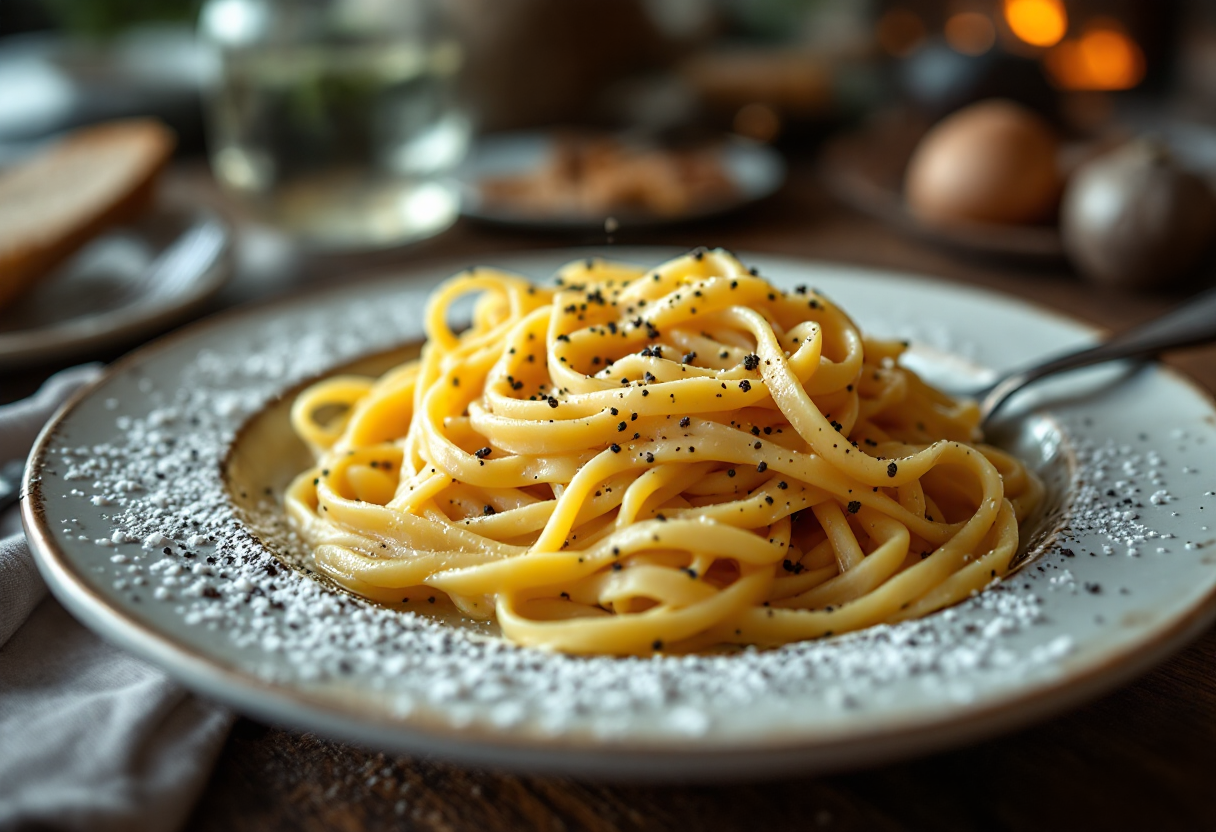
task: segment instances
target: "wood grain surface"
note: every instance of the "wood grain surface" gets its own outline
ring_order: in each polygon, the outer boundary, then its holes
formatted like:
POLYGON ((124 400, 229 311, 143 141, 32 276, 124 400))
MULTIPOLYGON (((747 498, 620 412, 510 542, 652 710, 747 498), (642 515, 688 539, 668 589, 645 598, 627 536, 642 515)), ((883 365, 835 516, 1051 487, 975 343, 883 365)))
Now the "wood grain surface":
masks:
MULTIPOLYGON (((246 830, 362 830, 393 828, 455 832, 482 830, 1018 830, 1216 830, 1216 634, 1216 628, 1139 680, 1066 715, 1019 732, 971 746, 869 770, 739 785, 645 786, 601 784, 469 770, 423 759, 393 756, 243 719, 238 722, 187 828, 193 832, 242 832, 246 830)), ((617 244, 723 245, 738 251, 774 253, 916 272, 1015 295, 1116 331, 1148 319, 1181 302, 1188 289, 1132 297, 1106 293, 1081 282, 1065 265, 1031 266, 969 258, 901 235, 836 203, 820 188, 809 163, 795 163, 789 184, 777 197, 743 214, 695 226, 643 233, 617 232, 617 244)), ((581 238, 518 233, 463 222, 432 242, 385 258, 294 262, 287 277, 261 277, 249 262, 220 304, 270 295, 448 256, 492 264, 494 252, 606 242, 602 235, 581 238)), ((1167 358, 1210 392, 1216 390, 1216 345, 1167 358)), ((242 214, 217 196, 199 169, 179 172, 171 184, 178 196, 218 202, 243 225, 242 214)), ((31 391, 52 367, 5 378, 3 399, 31 391)))

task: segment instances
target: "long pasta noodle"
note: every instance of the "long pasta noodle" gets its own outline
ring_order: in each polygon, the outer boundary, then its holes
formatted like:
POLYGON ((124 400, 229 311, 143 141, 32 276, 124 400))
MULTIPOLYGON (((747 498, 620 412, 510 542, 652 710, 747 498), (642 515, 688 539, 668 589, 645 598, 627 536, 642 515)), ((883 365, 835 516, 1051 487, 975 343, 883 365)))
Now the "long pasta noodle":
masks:
POLYGON ((419 357, 376 378, 336 375, 308 387, 293 404, 292 424, 317 461, 293 481, 284 499, 293 524, 312 547, 318 570, 354 592, 391 605, 413 595, 442 593, 467 616, 492 620, 514 642, 573 653, 642 654, 738 644, 778 645, 926 614, 963 599, 1008 572, 1019 542, 1019 525, 1041 499, 1042 485, 1018 460, 979 441, 977 408, 944 395, 898 364, 904 343, 866 338, 840 308, 813 289, 780 290, 724 250, 698 250, 650 269, 597 259, 569 264, 549 288, 503 272, 481 268, 458 274, 434 290, 425 318, 427 341, 419 357), (454 302, 476 294, 471 326, 458 333, 449 323, 454 302))

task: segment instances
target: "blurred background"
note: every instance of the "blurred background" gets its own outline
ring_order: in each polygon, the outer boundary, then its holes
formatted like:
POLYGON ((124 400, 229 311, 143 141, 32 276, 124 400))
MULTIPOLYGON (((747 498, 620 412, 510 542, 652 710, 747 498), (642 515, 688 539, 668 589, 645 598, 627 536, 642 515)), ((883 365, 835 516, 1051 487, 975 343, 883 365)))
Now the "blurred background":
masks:
MULTIPOLYGON (((173 229, 195 228, 200 205, 223 230, 228 282, 211 308, 424 256, 560 245, 653 243, 740 245, 953 274, 1022 274, 1089 282, 1111 292, 1184 292, 1205 282, 1216 228, 1216 4, 1198 0, 511 0, 5 0, 0 13, 0 168, 17 169, 75 130, 117 119, 155 117, 176 133, 176 151, 149 212, 188 211, 173 229)), ((63 310, 49 287, 0 313, 0 339, 54 323, 63 310)), ((176 240, 162 229, 131 232, 147 249, 126 270, 148 272, 176 240)), ((61 263, 79 281, 89 268, 61 263)))
MULTIPOLYGON (((996 290, 1115 331, 1147 321, 1212 282, 1216 213, 1216 3, 1211 0, 0 0, 0 403, 30 395, 56 368, 115 358, 142 342, 207 313, 379 275, 426 282, 507 251, 576 246, 715 246, 848 263, 996 290), (170 160, 123 161, 132 172, 108 195, 87 204, 83 183, 105 166, 93 129, 134 119, 167 125, 177 140, 170 160), (156 175, 156 192, 133 212, 111 210, 147 170, 156 175), (18 253, 30 250, 21 288, 4 300, 18 253), (64 161, 72 142, 85 165, 64 161)), ((961 825, 953 783, 1005 762, 1011 770, 1072 772, 1032 817, 1092 817, 1093 803, 1074 799, 1078 784, 1104 777, 1109 815, 1205 817, 1212 803, 1199 779, 1212 758, 1199 679, 1211 689, 1211 633, 1206 641, 1137 687, 1035 732, 875 775, 782 787, 800 796, 809 788, 847 819, 942 816, 961 825), (929 810, 904 798, 921 777, 929 810)), ((386 758, 241 721, 195 814, 198 827, 304 826, 301 817, 399 820, 376 777, 386 758)), ((474 816, 480 787, 463 772, 414 776, 410 804, 429 808, 432 827, 474 816)), ((604 795, 542 787, 539 801, 583 823, 604 795)), ((632 790, 624 799, 663 820, 671 805, 721 811, 702 790, 671 802, 632 790)), ((1216 347, 1168 359, 1216 392, 1216 347)), ((483 804, 533 792, 513 780, 487 784, 483 804)), ((773 801, 767 784, 728 802, 745 808, 773 801)), ((1011 796, 989 813, 1013 828, 1018 816, 1011 796)), ((801 806, 785 815, 806 822, 801 806)))

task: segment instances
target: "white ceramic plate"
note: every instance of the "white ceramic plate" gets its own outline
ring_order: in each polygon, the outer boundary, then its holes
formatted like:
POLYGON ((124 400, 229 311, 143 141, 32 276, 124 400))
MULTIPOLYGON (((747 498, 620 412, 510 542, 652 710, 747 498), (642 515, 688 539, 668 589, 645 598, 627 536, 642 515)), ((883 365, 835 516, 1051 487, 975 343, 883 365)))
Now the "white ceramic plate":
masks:
MULTIPOLYGON (((456 267, 442 264, 387 282, 367 283, 223 316, 152 344, 119 363, 45 431, 28 465, 24 518, 42 570, 56 595, 89 627, 166 669, 195 690, 261 718, 398 751, 433 754, 466 763, 591 776, 662 779, 740 778, 838 769, 919 753, 1008 730, 1090 698, 1148 668, 1208 625, 1216 595, 1216 537, 1207 526, 1215 512, 1216 414, 1207 395, 1168 370, 1090 371, 1026 394, 1012 404, 1004 431, 1052 486, 1052 504, 1031 535, 1042 553, 1014 576, 957 607, 914 622, 772 650, 725 655, 634 659, 578 658, 515 648, 477 631, 352 599, 284 565, 301 555, 284 528, 274 494, 299 465, 299 446, 281 430, 285 393, 321 371, 418 338, 425 293, 456 267)), ((841 303, 867 331, 915 340, 920 365, 951 380, 983 376, 977 365, 1001 369, 1093 339, 1090 329, 1012 299, 910 276, 758 256, 744 258, 781 286, 810 283, 841 303)), ((587 250, 493 257, 491 262, 541 278, 587 250)), ((612 251, 618 258, 653 264, 673 253, 653 249, 612 251)))
MULTIPOLYGON (((483 199, 478 183, 485 179, 524 174, 542 167, 551 156, 554 139, 553 134, 528 132, 493 135, 482 139, 474 146, 459 172, 462 189, 462 214, 473 218, 494 223, 535 229, 604 232, 607 215, 572 214, 567 212, 533 213, 513 208, 508 204, 483 199)), ((728 198, 701 206, 689 213, 667 216, 648 213, 609 212, 622 229, 662 226, 719 216, 760 200, 774 193, 785 180, 785 164, 779 153, 771 148, 739 137, 730 137, 721 144, 718 154, 720 165, 735 187, 735 193, 728 198)))
POLYGON ((53 361, 107 346, 128 344, 176 321, 216 292, 231 274, 231 234, 226 224, 214 213, 204 208, 161 205, 135 222, 104 232, 0 313, 0 367, 53 361))

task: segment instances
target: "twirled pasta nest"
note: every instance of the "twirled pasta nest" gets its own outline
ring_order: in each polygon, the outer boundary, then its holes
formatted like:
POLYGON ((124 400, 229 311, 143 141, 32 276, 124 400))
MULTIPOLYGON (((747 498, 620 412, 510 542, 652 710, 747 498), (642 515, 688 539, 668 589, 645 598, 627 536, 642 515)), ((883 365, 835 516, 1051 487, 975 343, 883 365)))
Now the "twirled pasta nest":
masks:
POLYGON ((427 342, 420 357, 377 378, 331 376, 302 392, 293 409, 293 426, 314 452, 318 464, 298 476, 285 496, 290 517, 314 550, 317 568, 354 592, 388 604, 442 593, 467 616, 496 619, 504 635, 515 642, 577 653, 641 654, 735 644, 775 645, 919 616, 958 601, 1006 573, 1018 546, 1019 524, 1042 498, 1042 485, 1017 459, 977 441, 978 409, 947 397, 896 363, 906 344, 864 338, 846 314, 815 290, 780 291, 726 251, 696 251, 651 269, 596 260, 570 264, 560 271, 556 287, 540 287, 519 276, 481 268, 454 276, 435 291, 426 315, 427 342), (447 321, 454 300, 479 293, 470 329, 456 334, 447 321))

